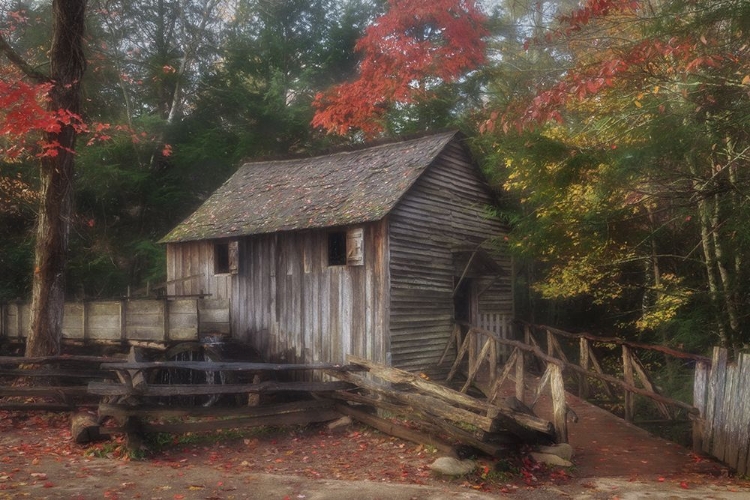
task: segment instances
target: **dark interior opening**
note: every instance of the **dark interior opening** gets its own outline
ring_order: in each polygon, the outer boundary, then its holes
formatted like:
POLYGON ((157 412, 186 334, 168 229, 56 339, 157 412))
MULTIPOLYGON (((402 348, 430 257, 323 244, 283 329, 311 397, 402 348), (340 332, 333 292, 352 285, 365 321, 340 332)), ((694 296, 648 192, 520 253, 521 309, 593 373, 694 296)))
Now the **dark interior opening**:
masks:
POLYGON ((454 286, 459 285, 454 296, 454 315, 455 321, 471 323, 472 319, 473 299, 473 279, 464 277, 459 284, 459 277, 454 277, 454 286))
POLYGON ((346 231, 338 231, 336 232, 332 232, 328 234, 328 265, 333 266, 346 265, 347 261, 346 250, 346 231))
POLYGON ((230 273, 229 243, 216 243, 214 246, 214 252, 215 274, 225 274, 230 273))

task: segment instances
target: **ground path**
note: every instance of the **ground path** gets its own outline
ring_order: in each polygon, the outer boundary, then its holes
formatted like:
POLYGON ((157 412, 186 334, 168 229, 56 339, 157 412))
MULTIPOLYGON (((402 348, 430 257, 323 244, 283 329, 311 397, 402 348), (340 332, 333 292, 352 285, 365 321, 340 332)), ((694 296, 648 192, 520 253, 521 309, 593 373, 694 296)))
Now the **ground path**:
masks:
MULTIPOLYGON (((447 481, 434 478, 426 467, 435 457, 425 449, 358 426, 338 435, 316 430, 259 435, 255 438, 204 442, 179 446, 144 461, 130 462, 115 458, 98 458, 71 444, 66 417, 27 416, 7 413, 0 415, 0 500, 22 498, 47 499, 121 499, 138 498, 171 500, 194 499, 251 499, 308 500, 331 499, 383 500, 498 499, 540 500, 573 498, 579 500, 691 499, 737 500, 750 499, 750 484, 725 475, 726 469, 720 463, 697 457, 685 448, 656 437, 570 394, 568 403, 578 417, 578 423, 569 423, 570 441, 577 453, 571 479, 526 487, 519 483, 507 489, 498 484, 488 493, 476 490, 477 483, 460 480, 447 481)), ((536 407, 540 416, 548 418, 549 402, 544 396, 536 407)), ((99 450, 106 451, 110 445, 104 443, 99 450)))

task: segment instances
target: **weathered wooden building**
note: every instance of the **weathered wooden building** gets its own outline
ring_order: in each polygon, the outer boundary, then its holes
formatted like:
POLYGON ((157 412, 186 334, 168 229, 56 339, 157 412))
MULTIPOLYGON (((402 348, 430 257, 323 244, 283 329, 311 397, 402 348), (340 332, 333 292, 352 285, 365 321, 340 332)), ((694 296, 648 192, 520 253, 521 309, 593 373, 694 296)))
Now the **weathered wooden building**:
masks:
POLYGON ((488 215, 494 196, 463 144, 460 133, 450 132, 317 157, 245 164, 190 216, 165 237, 170 295, 206 294, 231 300, 232 337, 249 343, 270 361, 341 362, 350 353, 411 370, 429 369, 439 358, 458 318, 499 332, 512 310, 510 258, 501 251, 505 226, 488 215))

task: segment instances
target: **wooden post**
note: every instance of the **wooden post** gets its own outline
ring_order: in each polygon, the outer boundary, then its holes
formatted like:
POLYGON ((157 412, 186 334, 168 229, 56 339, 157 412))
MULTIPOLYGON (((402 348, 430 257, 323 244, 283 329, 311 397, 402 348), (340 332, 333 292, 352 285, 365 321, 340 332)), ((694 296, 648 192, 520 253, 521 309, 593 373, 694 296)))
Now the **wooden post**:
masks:
MULTIPOLYGON (((634 377, 633 364, 630 349, 627 345, 622 345, 623 372, 624 380, 628 385, 635 386, 634 377)), ((634 419, 634 394, 625 388, 624 404, 625 414, 625 420, 632 422, 634 419)))
POLYGON ((468 348, 470 340, 470 336, 468 332, 465 337, 457 354, 456 358, 446 379, 446 382, 450 382, 458 369, 463 358, 468 348))
POLYGON ((457 349, 460 343, 460 324, 456 323, 453 329, 450 337, 446 344, 445 348, 437 365, 442 365, 450 349, 454 342, 456 343, 457 349))
POLYGON ((702 453, 703 444, 703 429, 705 420, 706 408, 706 401, 709 367, 706 362, 697 362, 694 373, 693 402, 693 406, 698 409, 699 415, 692 418, 692 448, 694 453, 702 453))
POLYGON ((550 357, 554 357, 555 352, 554 347, 554 337, 551 331, 547 329, 546 333, 547 345, 547 353, 550 357))
POLYGON ((478 334, 471 328, 467 334, 470 339, 469 347, 468 362, 468 367, 469 373, 476 372, 474 371, 479 367, 475 366, 478 364, 477 356, 478 350, 478 334))
POLYGON ((502 385, 508 376, 511 370, 515 366, 516 359, 520 352, 518 348, 514 348, 510 356, 506 362, 504 367, 499 377, 496 378, 493 388, 491 397, 489 401, 490 403, 494 403, 500 395, 502 385))
POLYGON ((120 300, 120 340, 127 340, 126 326, 127 322, 127 299, 122 299, 124 300, 120 300))
POLYGON ((489 382, 489 386, 493 388, 497 375, 498 351, 498 342, 494 338, 490 337, 487 341, 491 342, 489 358, 489 371, 490 375, 489 382))
POLYGON ((547 366, 550 370, 550 384, 553 408, 553 424, 556 436, 557 443, 568 443, 567 414, 567 408, 565 394, 564 382, 560 366, 551 363, 547 366))
POLYGON ((469 372, 467 379, 464 385, 460 391, 465 394, 469 387, 474 380, 480 368, 484 358, 487 354, 490 348, 490 346, 494 344, 494 339, 488 336, 486 341, 469 372))
POLYGON ((170 340, 170 303, 166 297, 163 301, 163 335, 162 337, 166 343, 170 340))
MULTIPOLYGON (((650 377, 645 367, 636 355, 631 350, 631 359, 633 368, 641 381, 644 388, 657 394, 660 393, 652 382, 650 377)), ((654 401, 654 403, 657 407, 658 411, 668 420, 672 420, 673 418, 666 404, 659 401, 654 401)))
MULTIPOLYGON (((589 343, 588 339, 581 337, 579 340, 579 360, 580 365, 584 370, 588 371, 590 366, 589 349, 589 343)), ((588 378, 585 374, 581 374, 579 378, 579 397, 584 399, 589 397, 589 389, 588 378)))
POLYGON ((520 402, 525 403, 524 392, 525 394, 524 386, 525 372, 524 366, 525 354, 523 350, 519 350, 516 360, 515 367, 516 367, 515 374, 515 389, 516 397, 520 402))

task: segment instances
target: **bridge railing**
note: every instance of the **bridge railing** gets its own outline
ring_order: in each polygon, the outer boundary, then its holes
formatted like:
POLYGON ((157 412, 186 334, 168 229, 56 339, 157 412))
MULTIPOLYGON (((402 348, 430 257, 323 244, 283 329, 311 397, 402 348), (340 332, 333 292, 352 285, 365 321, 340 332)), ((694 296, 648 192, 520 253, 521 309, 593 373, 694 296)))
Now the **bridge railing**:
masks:
MULTIPOLYGON (((603 337, 585 333, 571 333, 550 327, 517 322, 523 334, 523 341, 502 338, 494 333, 471 325, 458 325, 446 349, 455 341, 457 356, 447 380, 451 379, 468 358, 468 377, 462 390, 466 391, 484 366, 489 374, 489 384, 485 384, 485 391, 491 400, 498 398, 503 385, 509 377, 515 381, 515 398, 533 408, 548 387, 553 409, 553 421, 559 442, 567 441, 567 406, 565 389, 566 375, 570 391, 575 389, 582 398, 589 398, 594 384, 611 401, 622 401, 625 419, 632 421, 635 417, 635 395, 643 396, 652 402, 660 415, 667 421, 674 421, 679 409, 692 422, 693 448, 697 451, 714 446, 706 443, 706 437, 715 434, 706 429, 706 416, 708 405, 682 401, 662 394, 642 360, 644 352, 653 352, 685 361, 695 372, 694 401, 707 400, 708 394, 704 381, 710 378, 711 359, 662 346, 628 341, 612 337, 603 337), (512 349, 503 366, 498 363, 497 355, 502 346, 512 349), (597 354, 598 350, 606 350, 609 354, 605 371, 597 354), (532 376, 532 364, 543 368, 542 377, 532 376), (533 401, 525 401, 526 387, 532 387, 533 401), (620 360, 613 368, 613 359, 620 360)), ((746 368, 750 373, 750 362, 746 368)))

